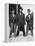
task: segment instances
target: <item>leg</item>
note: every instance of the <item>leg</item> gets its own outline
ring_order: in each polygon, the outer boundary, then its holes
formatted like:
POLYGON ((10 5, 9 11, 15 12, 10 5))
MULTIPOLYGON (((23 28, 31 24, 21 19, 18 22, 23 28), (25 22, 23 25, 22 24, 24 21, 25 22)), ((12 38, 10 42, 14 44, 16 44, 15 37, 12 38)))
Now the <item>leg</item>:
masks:
POLYGON ((12 28, 10 32, 9 38, 11 38, 12 32, 12 28))
POLYGON ((33 30, 31 26, 31 34, 33 37, 33 30))
POLYGON ((23 36, 25 36, 25 30, 23 25, 22 29, 23 27, 23 36))
POLYGON ((19 26, 17 32, 16 36, 20 35, 19 34, 19 26))
POLYGON ((10 30, 11 28, 10 32, 9 37, 10 39, 13 31, 13 24, 11 22, 11 24, 10 30))
POLYGON ((14 36, 16 36, 16 23, 14 26, 14 36))
POLYGON ((26 30, 26 36, 27 36, 29 28, 29 25, 27 25, 26 30))

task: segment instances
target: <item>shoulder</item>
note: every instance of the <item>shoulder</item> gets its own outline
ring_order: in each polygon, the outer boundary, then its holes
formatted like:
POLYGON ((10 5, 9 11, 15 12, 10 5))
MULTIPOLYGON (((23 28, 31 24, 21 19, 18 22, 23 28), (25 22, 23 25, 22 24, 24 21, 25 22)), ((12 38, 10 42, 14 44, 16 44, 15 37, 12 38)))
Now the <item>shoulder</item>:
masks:
POLYGON ((16 14, 16 16, 19 16, 19 14, 16 14))
POLYGON ((23 12, 23 16, 25 19, 25 14, 23 12))
POLYGON ((22 15, 25 15, 23 12, 22 15))
POLYGON ((32 11, 31 16, 33 16, 33 12, 32 11))

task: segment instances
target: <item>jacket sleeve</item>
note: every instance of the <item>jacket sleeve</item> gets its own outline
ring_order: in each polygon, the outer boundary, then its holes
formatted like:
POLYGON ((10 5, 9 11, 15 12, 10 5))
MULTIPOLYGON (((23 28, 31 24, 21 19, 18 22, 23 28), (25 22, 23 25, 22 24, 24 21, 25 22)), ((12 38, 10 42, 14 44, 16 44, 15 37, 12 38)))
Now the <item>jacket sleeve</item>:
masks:
POLYGON ((23 22, 25 26, 25 14, 23 14, 23 22))
POLYGON ((18 26, 18 16, 16 16, 15 22, 18 26))

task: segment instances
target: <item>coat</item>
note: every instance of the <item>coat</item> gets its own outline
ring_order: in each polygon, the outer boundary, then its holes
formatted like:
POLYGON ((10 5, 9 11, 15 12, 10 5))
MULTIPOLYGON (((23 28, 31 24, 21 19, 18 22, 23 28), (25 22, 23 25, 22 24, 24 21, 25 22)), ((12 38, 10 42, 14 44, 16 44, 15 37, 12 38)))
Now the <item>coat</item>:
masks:
POLYGON ((30 18, 29 20, 29 15, 26 16, 26 21, 27 23, 30 27, 33 26, 33 14, 31 12, 30 17, 30 18))
POLYGON ((20 26, 21 25, 25 25, 25 15, 23 14, 19 15, 21 14, 17 14, 16 20, 16 24, 20 26))
POLYGON ((11 23, 14 23, 15 25, 16 15, 14 17, 11 15, 9 15, 9 23, 11 27, 11 23))

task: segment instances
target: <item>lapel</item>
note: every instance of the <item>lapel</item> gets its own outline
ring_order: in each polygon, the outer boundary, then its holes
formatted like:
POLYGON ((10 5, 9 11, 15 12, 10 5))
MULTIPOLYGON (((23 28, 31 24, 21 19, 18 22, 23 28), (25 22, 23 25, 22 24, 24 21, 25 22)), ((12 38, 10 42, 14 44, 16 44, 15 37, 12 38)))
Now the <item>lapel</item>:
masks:
POLYGON ((30 14, 28 15, 29 19, 29 21, 31 17, 30 14))

